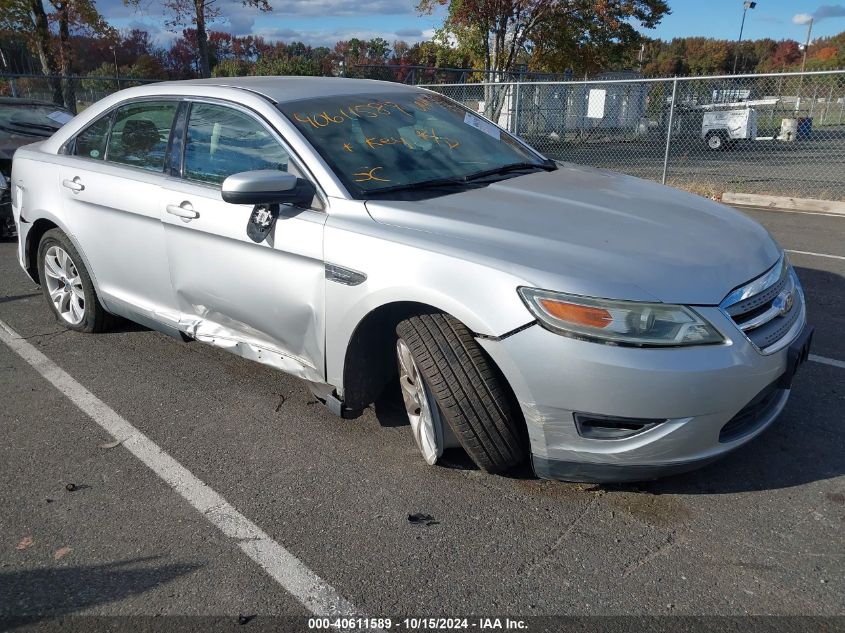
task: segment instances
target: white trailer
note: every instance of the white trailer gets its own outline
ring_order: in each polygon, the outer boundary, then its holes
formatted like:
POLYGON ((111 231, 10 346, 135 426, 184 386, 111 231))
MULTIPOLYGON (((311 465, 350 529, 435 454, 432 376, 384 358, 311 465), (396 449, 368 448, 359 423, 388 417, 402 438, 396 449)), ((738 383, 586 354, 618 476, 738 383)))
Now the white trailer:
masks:
POLYGON ((778 99, 767 99, 763 100, 730 103, 721 103, 699 106, 704 112, 702 121, 701 138, 706 142, 709 149, 716 151, 724 149, 734 142, 741 140, 758 140, 757 131, 758 114, 754 106, 772 106, 777 103, 778 99))

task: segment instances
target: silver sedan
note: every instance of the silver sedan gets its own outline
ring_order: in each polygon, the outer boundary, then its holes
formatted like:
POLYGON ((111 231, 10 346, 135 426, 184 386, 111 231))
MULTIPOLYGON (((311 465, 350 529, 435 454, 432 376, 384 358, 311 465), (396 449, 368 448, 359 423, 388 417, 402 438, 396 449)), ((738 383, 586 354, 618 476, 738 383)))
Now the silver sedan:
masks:
POLYGON ((812 336, 800 283, 779 245, 754 221, 712 201, 635 178, 546 159, 526 144, 468 108, 428 91, 390 83, 329 78, 252 77, 163 83, 121 91, 90 107, 49 139, 17 150, 11 177, 13 212, 18 231, 20 264, 41 287, 53 312, 69 329, 100 332, 118 315, 181 339, 202 341, 300 377, 337 416, 355 417, 384 393, 401 394, 421 457, 435 465, 447 448, 461 446, 482 470, 502 473, 529 462, 540 477, 587 481, 642 480, 694 468, 747 443, 774 422, 786 403, 795 371, 807 356, 812 336))

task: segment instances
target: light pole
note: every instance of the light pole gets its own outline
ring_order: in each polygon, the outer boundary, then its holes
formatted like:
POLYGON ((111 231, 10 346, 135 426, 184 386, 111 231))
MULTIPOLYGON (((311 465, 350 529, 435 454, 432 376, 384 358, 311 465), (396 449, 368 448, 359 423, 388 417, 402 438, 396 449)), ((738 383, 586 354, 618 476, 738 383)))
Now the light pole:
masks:
POLYGON ((757 3, 752 1, 747 1, 743 3, 743 13, 739 37, 737 45, 737 50, 735 54, 734 64, 733 69, 733 74, 736 74, 737 68, 737 64, 740 53, 740 47, 741 45, 744 27, 744 23, 746 18, 747 10, 755 8, 757 3))

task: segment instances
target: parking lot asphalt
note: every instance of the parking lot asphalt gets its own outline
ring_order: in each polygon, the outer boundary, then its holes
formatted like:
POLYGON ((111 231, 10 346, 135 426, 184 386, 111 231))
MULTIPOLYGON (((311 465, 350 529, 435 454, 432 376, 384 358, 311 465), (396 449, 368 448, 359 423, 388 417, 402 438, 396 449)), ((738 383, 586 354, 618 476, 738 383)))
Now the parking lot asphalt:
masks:
MULTIPOLYGON (((17 268, 15 243, 0 243, 0 320, 265 532, 358 609, 371 616, 704 614, 845 615, 845 368, 809 361, 796 378, 793 394, 779 422, 758 439, 719 462, 693 473, 635 486, 600 486, 534 480, 527 471, 508 477, 482 474, 458 450, 447 456, 448 467, 428 467, 419 458, 407 422, 389 401, 349 422, 330 415, 297 379, 202 344, 181 342, 125 321, 115 332, 91 336, 65 331, 51 316, 38 288, 17 268), (414 512, 431 515, 434 521, 413 525, 408 519, 414 512)), ((0 342, 0 473, 0 616, 113 615, 308 615, 307 608, 190 503, 108 434, 11 349, 0 342)), ((799 270, 816 330, 815 356, 845 362, 845 217, 749 210, 790 252, 799 270)))
MULTIPOLYGON (((697 191, 730 191, 825 199, 842 199, 845 194, 845 180, 841 175, 845 169, 845 126, 832 126, 815 130, 812 138, 795 142, 763 141, 741 141, 725 151, 710 151, 700 137, 674 138, 670 150, 667 177, 668 184, 697 191)), ((609 169, 660 181, 665 157, 665 136, 654 136, 627 142, 599 139, 587 139, 583 141, 555 142, 543 137, 531 137, 532 144, 547 155, 567 161, 609 169)))

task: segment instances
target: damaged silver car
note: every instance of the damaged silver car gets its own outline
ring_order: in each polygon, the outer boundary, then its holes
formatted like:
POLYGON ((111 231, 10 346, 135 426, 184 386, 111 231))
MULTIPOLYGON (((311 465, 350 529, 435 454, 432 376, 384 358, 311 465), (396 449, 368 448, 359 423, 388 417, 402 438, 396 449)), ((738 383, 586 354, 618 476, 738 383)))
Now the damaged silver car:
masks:
POLYGON ((125 90, 98 102, 49 139, 17 150, 10 187, 22 267, 42 288, 50 308, 69 329, 102 332, 115 314, 176 337, 208 343, 302 378, 335 415, 355 418, 387 389, 400 391, 422 459, 435 465, 449 446, 461 446, 481 469, 501 473, 529 462, 540 477, 587 481, 643 480, 695 468, 738 448, 770 426, 785 406, 796 370, 808 354, 811 338, 801 286, 781 247, 752 219, 712 201, 628 176, 549 160, 489 120, 433 92, 393 83, 333 78, 247 77, 162 83, 125 90))

